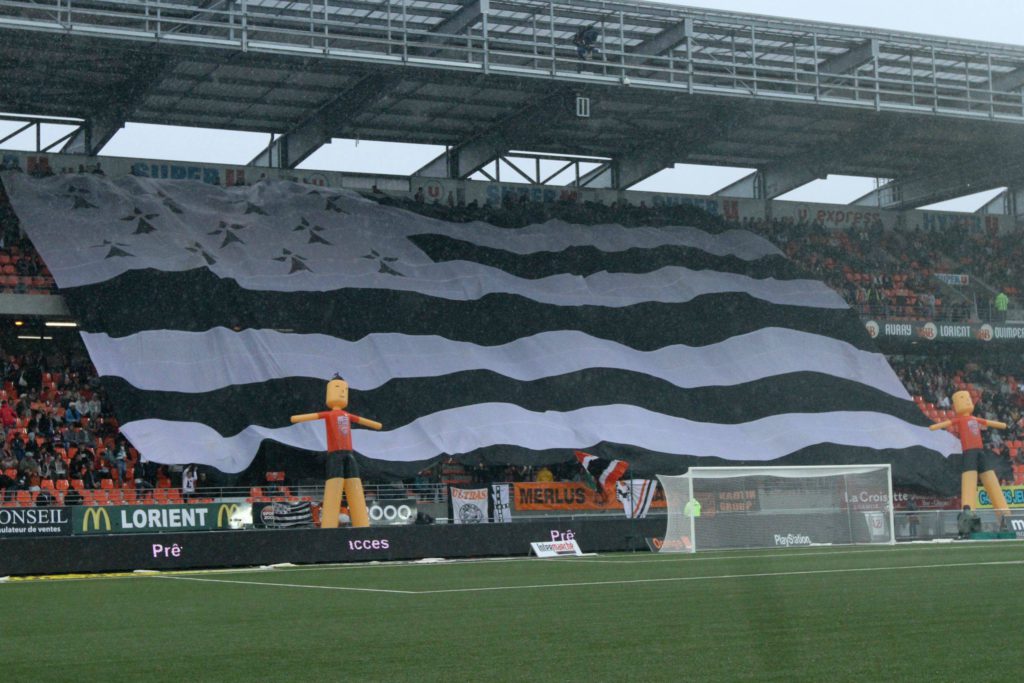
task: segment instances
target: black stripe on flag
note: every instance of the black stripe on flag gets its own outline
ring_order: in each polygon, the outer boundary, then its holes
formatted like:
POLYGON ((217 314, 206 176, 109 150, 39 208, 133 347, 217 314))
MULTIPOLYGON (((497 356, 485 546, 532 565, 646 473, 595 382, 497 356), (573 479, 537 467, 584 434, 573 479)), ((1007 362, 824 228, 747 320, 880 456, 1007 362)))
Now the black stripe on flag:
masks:
POLYGON ((496 248, 477 245, 467 241, 439 234, 410 235, 409 239, 436 262, 463 260, 490 266, 522 278, 535 279, 567 273, 578 276, 587 276, 603 271, 614 273, 650 273, 664 267, 674 266, 697 270, 710 270, 740 274, 754 278, 797 279, 807 278, 807 274, 783 256, 767 256, 750 261, 731 255, 718 256, 693 247, 667 246, 652 248, 636 248, 615 252, 604 252, 592 246, 571 246, 559 252, 543 252, 520 254, 496 248))
POLYGON ((85 331, 102 331, 119 338, 142 330, 170 329, 200 331, 222 326, 238 329, 261 328, 285 329, 296 333, 319 333, 354 340, 376 332, 397 332, 413 335, 433 335, 490 346, 546 331, 574 329, 644 351, 674 344, 702 346, 759 329, 767 325, 842 338, 858 348, 876 350, 856 315, 849 309, 828 309, 772 304, 743 293, 704 295, 685 303, 651 302, 619 307, 595 306, 562 306, 540 303, 514 294, 489 294, 477 300, 455 301, 407 291, 370 289, 350 289, 327 292, 280 292, 247 290, 204 269, 183 272, 131 271, 106 282, 65 290, 65 295, 85 331))
MULTIPOLYGON (((926 426, 928 422, 914 404, 856 382, 817 373, 794 373, 737 385, 681 389, 650 375, 626 371, 597 368, 526 382, 485 371, 460 372, 439 377, 395 379, 378 388, 354 392, 351 410, 364 417, 387 421, 386 428, 391 430, 412 422, 424 414, 421 396, 431 396, 430 413, 481 403, 512 403, 532 411, 570 411, 596 404, 594 397, 603 397, 601 402, 634 405, 659 413, 707 423, 738 424, 784 413, 820 413, 844 410, 878 411, 896 415, 912 424, 926 426)), ((216 391, 193 394, 139 390, 117 377, 105 377, 102 381, 124 421, 155 417, 168 420, 204 422, 224 436, 234 435, 251 424, 282 426, 281 416, 306 412, 323 400, 324 380, 305 378, 290 378, 228 387, 216 391), (244 410, 220 410, 219 406, 244 406, 244 410)))

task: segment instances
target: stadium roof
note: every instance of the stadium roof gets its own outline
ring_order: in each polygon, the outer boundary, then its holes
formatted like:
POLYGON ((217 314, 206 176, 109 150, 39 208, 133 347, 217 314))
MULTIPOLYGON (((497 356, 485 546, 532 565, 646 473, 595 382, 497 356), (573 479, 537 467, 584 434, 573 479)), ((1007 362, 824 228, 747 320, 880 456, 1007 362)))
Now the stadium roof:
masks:
POLYGON ((422 174, 466 176, 508 149, 604 157, 615 160, 603 182, 624 188, 676 162, 755 167, 760 173, 728 190, 732 195, 771 198, 828 173, 894 178, 899 182, 865 201, 907 207, 1018 181, 1024 174, 1019 151, 1024 141, 1024 49, 1018 47, 637 2, 503 0, 328 0, 314 4, 273 0, 209 0, 169 3, 150 0, 0 1, 0 111, 75 118, 84 123, 63 151, 96 154, 126 121, 265 132, 280 135, 253 163, 293 167, 335 137, 448 145, 453 151, 422 170, 422 174), (581 26, 596 26, 600 35, 596 59, 581 65, 571 38, 581 26), (589 117, 578 117, 576 96, 589 97, 589 117))

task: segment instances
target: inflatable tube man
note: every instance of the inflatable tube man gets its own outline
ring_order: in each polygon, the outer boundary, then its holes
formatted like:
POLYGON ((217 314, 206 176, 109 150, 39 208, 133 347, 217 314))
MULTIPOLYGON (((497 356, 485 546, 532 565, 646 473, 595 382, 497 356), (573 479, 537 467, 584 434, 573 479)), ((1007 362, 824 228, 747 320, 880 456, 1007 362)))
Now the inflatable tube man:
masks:
POLYGON ((968 391, 958 391, 951 396, 956 417, 930 425, 929 429, 936 430, 952 426, 954 432, 960 439, 963 453, 961 506, 969 506, 973 511, 977 506, 977 488, 979 476, 999 519, 1003 520, 1010 513, 995 471, 998 461, 996 455, 983 447, 981 432, 982 425, 992 428, 1005 429, 1007 425, 1002 422, 988 420, 973 416, 974 404, 968 391))
POLYGON ((331 410, 291 416, 291 424, 321 419, 325 421, 327 444, 326 479, 323 504, 321 511, 321 528, 337 528, 343 492, 347 502, 353 527, 369 527, 369 519, 361 480, 352 450, 351 424, 355 423, 377 430, 383 428, 380 423, 346 412, 344 408, 348 406, 348 383, 336 375, 326 386, 326 405, 331 410))

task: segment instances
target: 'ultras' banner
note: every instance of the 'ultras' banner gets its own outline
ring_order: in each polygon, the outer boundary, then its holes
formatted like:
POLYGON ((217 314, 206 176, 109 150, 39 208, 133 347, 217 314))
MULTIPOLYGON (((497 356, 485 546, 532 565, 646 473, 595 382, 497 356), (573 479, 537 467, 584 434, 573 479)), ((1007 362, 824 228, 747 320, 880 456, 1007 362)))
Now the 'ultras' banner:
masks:
POLYGON ((475 489, 461 489, 450 486, 450 501, 452 510, 451 519, 454 524, 468 524, 489 523, 488 501, 489 495, 489 490, 485 488, 475 489))
POLYGON ((367 470, 404 479, 451 455, 463 463, 543 465, 564 462, 576 450, 629 462, 635 478, 735 460, 779 463, 892 463, 895 482, 924 487, 959 485, 959 475, 943 457, 960 451, 959 441, 947 431, 933 431, 848 304, 835 291, 793 262, 765 237, 743 230, 669 226, 586 225, 555 220, 514 229, 441 220, 379 203, 351 192, 269 179, 244 188, 148 178, 72 174, 41 178, 4 170, 1 180, 17 218, 55 278, 127 438, 148 460, 166 464, 201 463, 232 474, 257 466, 256 457, 284 457, 289 472, 327 448, 323 423, 288 421, 323 404, 324 382, 338 372, 350 383, 352 411, 385 427, 353 434, 353 450, 367 470))
POLYGON ((236 504, 223 503, 219 504, 197 504, 160 506, 156 505, 136 506, 77 506, 72 509, 72 529, 74 534, 147 533, 167 531, 202 531, 232 528, 232 519, 240 508, 236 504))
MULTIPOLYGON (((516 511, 581 510, 594 510, 623 511, 623 504, 613 495, 607 496, 581 483, 563 482, 553 483, 514 483, 514 503, 516 511)), ((663 491, 658 486, 650 507, 665 508, 666 504, 663 491)))

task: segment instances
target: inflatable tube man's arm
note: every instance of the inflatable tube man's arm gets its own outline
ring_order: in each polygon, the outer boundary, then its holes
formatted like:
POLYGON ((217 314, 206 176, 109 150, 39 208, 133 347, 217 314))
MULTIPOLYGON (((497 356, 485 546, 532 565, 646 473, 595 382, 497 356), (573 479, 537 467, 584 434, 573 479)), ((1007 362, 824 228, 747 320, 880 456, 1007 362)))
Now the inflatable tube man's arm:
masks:
POLYGON ((312 413, 308 414, 294 415, 290 417, 290 422, 294 424, 295 423, 310 421, 322 418, 318 413, 312 413))
POLYGON ((940 422, 929 425, 929 429, 932 430, 944 429, 952 425, 952 420, 945 420, 940 422))
POLYGON ((364 418, 358 416, 353 414, 349 413, 349 416, 352 421, 363 426, 376 430, 382 430, 382 424, 378 422, 364 418))
POLYGON ((991 428, 1000 429, 1006 429, 1007 427, 1006 423, 1002 422, 982 419, 980 421, 984 423, 987 427, 991 428))

